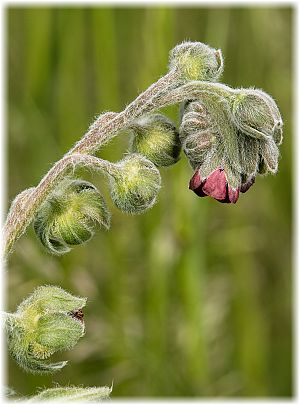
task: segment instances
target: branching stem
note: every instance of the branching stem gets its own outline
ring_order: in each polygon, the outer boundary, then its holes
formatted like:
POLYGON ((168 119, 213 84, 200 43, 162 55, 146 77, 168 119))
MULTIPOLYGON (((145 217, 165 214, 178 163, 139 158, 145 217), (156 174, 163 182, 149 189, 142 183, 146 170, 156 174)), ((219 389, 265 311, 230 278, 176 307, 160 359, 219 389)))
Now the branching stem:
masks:
POLYGON ((142 115, 151 111, 192 98, 197 98, 201 99, 201 94, 209 92, 219 93, 222 97, 226 92, 227 96, 233 90, 226 86, 218 84, 205 82, 190 82, 186 84, 181 80, 176 70, 174 69, 150 86, 146 91, 141 94, 120 113, 107 112, 99 116, 91 126, 87 132, 70 150, 63 158, 56 162, 36 187, 28 189, 19 194, 12 203, 4 228, 4 254, 7 255, 11 252, 15 243, 24 232, 32 220, 39 207, 60 181, 70 169, 73 171, 79 166, 83 166, 91 168, 103 170, 110 163, 92 156, 98 149, 107 143, 113 138, 122 130, 126 129, 136 119, 142 115))

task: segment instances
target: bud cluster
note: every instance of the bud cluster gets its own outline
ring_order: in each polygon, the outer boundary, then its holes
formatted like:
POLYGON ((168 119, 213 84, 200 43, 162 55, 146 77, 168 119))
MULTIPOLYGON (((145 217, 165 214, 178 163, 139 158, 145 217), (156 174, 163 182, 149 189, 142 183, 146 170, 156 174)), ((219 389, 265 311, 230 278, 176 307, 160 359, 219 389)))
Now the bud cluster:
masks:
POLYGON ((82 309, 86 304, 86 298, 82 298, 74 296, 55 286, 41 286, 34 291, 31 295, 20 304, 15 313, 7 314, 5 322, 9 352, 19 365, 27 371, 35 373, 42 373, 53 372, 60 369, 65 366, 67 362, 49 363, 45 361, 54 353, 72 348, 84 334, 85 329, 82 309))
POLYGON ((244 193, 251 187, 255 180, 257 174, 277 173, 279 154, 278 146, 282 141, 282 120, 278 109, 273 99, 268 95, 260 90, 248 89, 237 90, 228 97, 228 106, 227 123, 224 122, 224 111, 220 120, 220 113, 218 109, 208 111, 203 102, 195 101, 187 102, 183 107, 180 131, 180 137, 182 141, 184 151, 195 172, 190 182, 190 188, 201 197, 210 196, 221 202, 230 203, 236 203, 240 192, 244 193))

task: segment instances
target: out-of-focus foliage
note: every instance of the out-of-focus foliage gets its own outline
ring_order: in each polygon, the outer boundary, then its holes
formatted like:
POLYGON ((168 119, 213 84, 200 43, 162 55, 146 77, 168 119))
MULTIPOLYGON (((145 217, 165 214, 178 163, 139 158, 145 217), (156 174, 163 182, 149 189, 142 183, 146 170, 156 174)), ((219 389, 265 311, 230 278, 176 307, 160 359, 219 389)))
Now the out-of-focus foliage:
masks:
MULTIPOLYGON (((7 104, 8 202, 21 190, 36 184, 44 173, 79 139, 97 114, 103 111, 120 111, 144 89, 167 71, 168 51, 185 39, 203 42, 222 50, 225 57, 225 69, 222 81, 234 87, 256 86, 271 94, 278 104, 284 120, 284 136, 278 175, 257 179, 256 184, 234 205, 221 204, 209 198, 200 199, 187 188, 192 171, 184 155, 175 166, 161 169, 163 183, 158 204, 143 215, 129 216, 118 211, 111 202, 105 179, 98 175, 82 174, 104 191, 112 214, 111 231, 98 233, 87 245, 77 247, 61 258, 47 254, 31 230, 19 240, 8 265, 6 282, 8 311, 12 309, 36 287, 47 283, 58 285, 74 294, 89 297, 85 313, 86 335, 68 355, 71 364, 54 377, 60 385, 114 385, 112 396, 173 397, 280 397, 292 395, 292 204, 291 184, 293 128, 292 105, 292 9, 283 7, 219 8, 160 8, 156 7, 126 8, 25 8, 12 6, 6 9, 7 27, 7 57, 8 99, 7 104)), ((26 375, 9 359, 6 383, 22 395, 33 395, 38 387, 53 387, 52 377, 26 375)), ((130 136, 123 134, 99 153, 101 157, 117 161, 127 149, 130 136)), ((171 107, 162 111, 178 123, 178 107, 171 107)))

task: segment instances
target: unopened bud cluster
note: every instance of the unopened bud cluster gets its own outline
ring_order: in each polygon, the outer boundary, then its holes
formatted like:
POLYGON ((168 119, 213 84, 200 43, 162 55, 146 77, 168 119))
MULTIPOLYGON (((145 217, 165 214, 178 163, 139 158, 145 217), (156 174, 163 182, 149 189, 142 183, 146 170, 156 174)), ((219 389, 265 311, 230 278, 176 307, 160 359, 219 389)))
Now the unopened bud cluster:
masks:
POLYGON ((11 355, 21 367, 28 371, 35 373, 42 373, 53 372, 62 368, 68 362, 49 363, 45 360, 56 352, 71 349, 84 334, 85 329, 84 325, 82 308, 86 305, 86 298, 82 298, 74 296, 58 287, 52 286, 41 286, 34 291, 31 295, 20 304, 16 312, 11 314, 7 314, 5 325, 7 334, 8 348, 11 355))
POLYGON ((196 170, 190 182, 190 188, 201 197, 210 196, 221 202, 234 203, 238 200, 240 192, 246 192, 254 183, 257 174, 276 173, 278 168, 279 151, 278 146, 282 141, 282 120, 275 102, 270 96, 260 90, 249 89, 242 89, 236 91, 228 97, 228 109, 226 114, 219 112, 217 108, 208 112, 206 106, 201 101, 192 101, 185 104, 183 108, 180 136, 183 144, 183 149, 190 162, 191 166, 196 170))

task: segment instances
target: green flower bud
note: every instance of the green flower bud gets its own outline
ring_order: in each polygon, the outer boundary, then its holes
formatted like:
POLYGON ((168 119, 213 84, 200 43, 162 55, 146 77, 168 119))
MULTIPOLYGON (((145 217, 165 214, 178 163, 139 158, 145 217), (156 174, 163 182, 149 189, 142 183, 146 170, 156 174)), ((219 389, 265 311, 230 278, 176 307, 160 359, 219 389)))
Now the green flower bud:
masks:
POLYGON ((183 150, 187 157, 193 169, 194 169, 203 164, 207 154, 216 144, 216 130, 205 106, 200 101, 193 101, 187 102, 182 106, 182 115, 179 133, 182 144, 183 150))
POLYGON ((109 398, 112 388, 104 386, 105 387, 83 387, 70 386, 66 387, 57 387, 44 390, 40 392, 35 396, 30 398, 28 402, 32 402, 49 401, 62 403, 69 402, 77 401, 86 402, 101 402, 101 401, 109 398))
POLYGON ((95 187, 91 183, 81 180, 65 179, 42 205, 36 215, 34 222, 34 229, 38 237, 49 252, 58 255, 66 253, 74 246, 88 241, 93 236, 97 226, 103 227, 109 230, 110 222, 110 215, 103 197, 95 187))
POLYGON ((283 124, 281 116, 275 101, 266 93, 260 90, 252 89, 242 89, 235 97, 232 105, 234 121, 239 130, 240 130, 247 135, 259 139, 274 139, 275 143, 279 145, 282 141, 282 130, 283 124))
POLYGON ((150 160, 157 166, 171 166, 179 160, 181 145, 179 135, 173 122, 165 116, 161 114, 153 114, 151 115, 147 115, 141 118, 131 125, 131 128, 133 132, 132 144, 131 148, 133 152, 140 153, 150 160))
POLYGON ((198 42, 183 42, 182 44, 178 45, 171 51, 169 64, 170 70, 177 69, 180 74, 182 79, 187 81, 192 80, 213 81, 217 81, 223 72, 223 59, 221 51, 212 48, 205 44, 198 42))
POLYGON ((111 196, 116 206, 121 210, 128 213, 133 214, 141 213, 150 208, 154 205, 161 185, 161 180, 159 171, 153 163, 142 155, 138 154, 129 154, 116 164, 112 164, 108 172, 110 179, 111 196))
POLYGON ((19 365, 27 371, 34 373, 42 373, 53 372, 60 369, 65 366, 67 362, 49 363, 44 361, 56 352, 71 349, 84 334, 85 327, 84 326, 82 309, 86 304, 86 298, 76 297, 55 286, 41 286, 34 291, 29 297, 20 304, 16 312, 12 314, 7 314, 5 324, 6 328, 9 352, 19 365))

